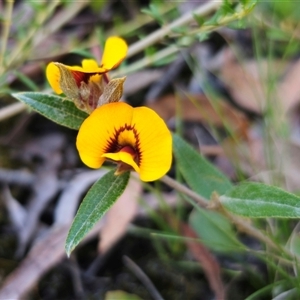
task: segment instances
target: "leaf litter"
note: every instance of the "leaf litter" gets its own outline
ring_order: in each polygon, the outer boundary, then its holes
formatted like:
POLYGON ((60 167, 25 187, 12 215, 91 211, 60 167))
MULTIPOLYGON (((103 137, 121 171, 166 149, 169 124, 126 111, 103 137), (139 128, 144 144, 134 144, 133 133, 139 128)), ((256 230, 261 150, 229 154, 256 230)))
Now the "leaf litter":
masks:
MULTIPOLYGON (((129 75, 125 83, 124 94, 127 101, 134 101, 134 94, 138 94, 143 103, 156 111, 174 129, 178 114, 183 124, 183 132, 186 137, 191 137, 195 147, 214 162, 232 178, 236 179, 238 175, 233 169, 233 165, 239 167, 247 178, 268 183, 278 181, 291 191, 299 191, 299 137, 295 136, 294 140, 273 138, 273 164, 269 164, 265 155, 265 142, 259 118, 264 114, 269 101, 282 108, 281 115, 288 124, 293 116, 292 130, 296 131, 300 129, 299 116, 300 86, 298 82, 300 68, 299 60, 274 60, 271 66, 266 59, 258 61, 245 57, 241 62, 229 47, 216 53, 209 48, 207 57, 203 49, 187 49, 199 60, 206 61, 205 68, 217 77, 234 103, 226 102, 226 95, 218 95, 214 97, 201 91, 198 86, 204 85, 207 74, 199 73, 189 74, 189 83, 182 74, 185 70, 184 59, 178 55, 177 62, 180 67, 174 63, 168 67, 146 69, 129 75), (270 95, 265 82, 272 79, 273 87, 270 95), (179 68, 173 73, 171 67, 175 65, 179 68), (258 119, 250 117, 253 111, 258 119), (221 142, 206 143, 210 140, 221 142)), ((11 139, 7 146, 12 153, 19 149, 19 153, 11 156, 8 160, 12 169, 0 169, 1 193, 1 203, 8 213, 5 225, 14 228, 18 247, 12 246, 10 250, 21 261, 14 270, 1 282, 0 299, 12 298, 17 299, 25 297, 40 283, 45 274, 65 261, 64 244, 68 230, 85 191, 102 175, 104 171, 91 171, 83 170, 72 147, 74 143, 74 133, 49 124, 43 119, 34 119, 18 130, 23 133, 11 139), (46 134, 37 127, 41 127, 51 134, 46 134), (27 145, 22 140, 30 141, 27 145)), ((138 198, 142 195, 153 209, 159 211, 158 199, 152 193, 146 192, 138 181, 131 179, 128 188, 122 197, 108 213, 104 219, 99 222, 75 255, 79 277, 83 284, 83 292, 89 295, 84 276, 85 268, 94 264, 94 278, 103 275, 101 265, 96 266, 98 257, 104 266, 106 258, 112 256, 124 238, 126 239, 128 225, 138 218, 149 221, 147 213, 138 203, 138 198), (92 258, 85 265, 81 263, 80 250, 94 242, 92 258)), ((61 31, 53 25, 66 13, 67 8, 61 8, 56 11, 55 16, 48 26, 56 33, 37 45, 36 49, 29 56, 39 58, 19 67, 20 71, 34 80, 43 75, 40 61, 49 61, 52 57, 66 59, 63 55, 79 44, 74 39, 82 40, 90 31, 89 16, 99 18, 107 25, 107 14, 95 15, 90 11, 72 19, 73 25, 61 31)), ((201 265, 215 297, 223 297, 224 293, 220 268, 223 262, 216 257, 200 243, 187 242, 187 249, 201 265)), ((177 196, 165 190, 161 197, 172 207, 177 207, 179 202, 177 196)), ((150 251, 142 251, 143 241, 139 240, 134 242, 133 248, 141 248, 141 253, 136 258, 149 255, 150 251)), ((183 237, 197 238, 188 226, 181 233, 183 237)), ((13 122, 9 120, 4 122, 0 134, 5 135, 13 122)), ((16 85, 20 84, 17 77, 10 73, 8 84, 16 85)), ((114 11, 112 3, 106 3, 104 10, 112 15, 114 11)), ((135 14, 137 9, 131 2, 126 11, 135 14)), ((160 272, 156 272, 155 284, 159 286, 160 272)), ((92 46, 94 39, 92 35, 86 45, 92 46)), ((206 297, 211 292, 203 288, 206 297)), ((104 294, 104 287, 99 293, 104 294)))

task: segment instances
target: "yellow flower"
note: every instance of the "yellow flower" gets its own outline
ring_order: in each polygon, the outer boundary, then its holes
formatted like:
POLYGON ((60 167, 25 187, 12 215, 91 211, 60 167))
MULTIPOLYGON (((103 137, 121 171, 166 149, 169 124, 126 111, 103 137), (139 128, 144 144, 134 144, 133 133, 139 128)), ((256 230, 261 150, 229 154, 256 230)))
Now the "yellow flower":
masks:
POLYGON ((118 175, 125 171, 134 170, 138 173, 142 181, 153 181, 159 179, 169 171, 172 160, 172 139, 171 134, 163 120, 152 110, 146 107, 142 107, 134 108, 127 104, 122 102, 116 102, 103 105, 92 112, 90 116, 86 118, 79 130, 76 144, 82 161, 88 166, 92 168, 100 168, 106 159, 116 162, 118 166, 115 174, 118 175))
MULTIPOLYGON (((99 67, 98 64, 94 59, 84 59, 82 62, 82 66, 69 66, 56 62, 49 63, 46 69, 46 76, 52 89, 58 94, 64 93, 69 99, 73 101, 78 108, 90 113, 98 106, 99 97, 103 94, 105 88, 109 83, 109 78, 106 73, 119 66, 126 56, 128 47, 125 41, 118 37, 114 36, 107 39, 105 45, 101 63, 99 67)), ((122 79, 121 83, 123 86, 124 79, 122 79)), ((118 95, 122 94, 119 90, 118 95)))

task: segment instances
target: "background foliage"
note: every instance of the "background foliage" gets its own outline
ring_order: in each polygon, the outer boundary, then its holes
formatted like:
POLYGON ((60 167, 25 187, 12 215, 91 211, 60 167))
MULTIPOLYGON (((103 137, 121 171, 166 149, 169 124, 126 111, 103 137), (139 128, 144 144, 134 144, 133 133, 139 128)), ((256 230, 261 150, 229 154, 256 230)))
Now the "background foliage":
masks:
POLYGON ((44 1, 1 1, 0 104, 0 171, 1 191, 0 238, 1 298, 66 299, 97 297, 108 299, 200 299, 224 299, 299 299, 299 196, 299 88, 299 15, 297 1, 261 2, 241 1, 174 2, 160 1, 118 3, 113 1, 48 2, 44 1), (113 177, 113 171, 87 170, 80 162, 74 145, 78 128, 87 115, 62 97, 52 94, 44 75, 45 65, 52 60, 72 65, 79 64, 83 57, 95 57, 99 62, 105 38, 112 35, 124 36, 129 45, 127 61, 110 76, 127 76, 123 99, 134 106, 145 105, 155 110, 166 122, 173 133, 174 163, 168 176, 155 183, 142 184, 133 176, 113 177), (64 248, 68 231, 66 246, 68 254, 82 240, 67 260, 64 248), (71 225, 81 201, 77 216, 71 225))

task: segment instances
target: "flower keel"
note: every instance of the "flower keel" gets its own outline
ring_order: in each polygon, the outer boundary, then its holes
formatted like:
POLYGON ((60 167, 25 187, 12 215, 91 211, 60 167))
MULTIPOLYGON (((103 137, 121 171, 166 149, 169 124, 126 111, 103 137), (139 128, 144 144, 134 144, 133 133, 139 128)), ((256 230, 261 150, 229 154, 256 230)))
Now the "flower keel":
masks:
POLYGON ((128 170, 135 170, 140 176, 141 180, 146 181, 153 181, 165 175, 170 168, 172 159, 172 140, 170 132, 164 122, 155 112, 150 109, 145 107, 133 108, 125 103, 120 102, 114 103, 106 104, 96 109, 83 123, 79 131, 77 139, 77 148, 81 158, 84 163, 93 168, 101 167, 105 159, 116 162, 118 165, 116 175, 128 170))

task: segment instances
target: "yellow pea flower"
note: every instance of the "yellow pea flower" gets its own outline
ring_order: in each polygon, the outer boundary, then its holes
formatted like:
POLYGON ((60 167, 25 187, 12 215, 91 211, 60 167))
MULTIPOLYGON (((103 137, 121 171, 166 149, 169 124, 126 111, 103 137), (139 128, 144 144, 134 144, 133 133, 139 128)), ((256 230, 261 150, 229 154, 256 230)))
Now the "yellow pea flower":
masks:
POLYGON ((140 107, 134 108, 123 102, 115 102, 106 104, 95 109, 90 116, 85 119, 79 130, 76 144, 81 160, 88 166, 92 168, 100 168, 106 159, 117 163, 116 176, 124 172, 124 171, 133 170, 139 174, 141 180, 146 182, 157 180, 166 174, 170 170, 172 159, 172 139, 171 134, 165 123, 152 109, 145 107, 140 107))
MULTIPOLYGON (((84 59, 82 62, 82 66, 69 66, 56 62, 52 62, 47 65, 46 72, 46 76, 50 85, 54 91, 58 94, 64 93, 70 100, 74 101, 75 105, 80 109, 90 113, 98 106, 99 99, 104 92, 106 88, 112 88, 109 86, 109 78, 106 73, 119 66, 126 56, 128 47, 126 43, 121 37, 114 36, 107 39, 105 45, 100 67, 94 59, 84 59)), ((118 101, 123 91, 117 90, 117 98, 112 101, 118 101)), ((119 82, 119 89, 123 87, 124 78, 121 78, 119 82)), ((111 95, 111 89, 109 93, 111 95)))

